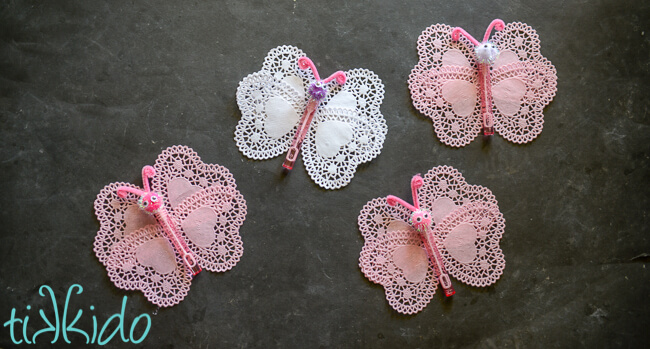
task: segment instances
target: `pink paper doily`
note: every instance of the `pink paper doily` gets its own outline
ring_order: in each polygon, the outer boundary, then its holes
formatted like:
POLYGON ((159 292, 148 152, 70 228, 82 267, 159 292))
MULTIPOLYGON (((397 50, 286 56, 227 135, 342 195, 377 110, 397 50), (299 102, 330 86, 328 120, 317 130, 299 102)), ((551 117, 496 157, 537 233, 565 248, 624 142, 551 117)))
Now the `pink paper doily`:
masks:
MULTIPOLYGON (((223 166, 203 163, 193 150, 185 146, 174 146, 166 149, 160 154, 154 165, 155 174, 151 180, 151 192, 157 193, 163 200, 168 214, 177 224, 180 237, 194 255, 199 266, 209 271, 220 272, 229 270, 240 260, 243 250, 239 229, 246 217, 246 202, 236 187, 232 174, 223 166)), ((94 241, 94 250, 98 258, 106 267, 109 277, 117 287, 128 290, 141 290, 148 300, 159 306, 172 306, 182 301, 189 291, 192 275, 157 219, 154 215, 148 214, 139 206, 137 194, 129 193, 124 197, 118 196, 118 188, 141 189, 131 184, 118 182, 109 184, 100 191, 94 204, 95 212, 101 226, 94 241)))

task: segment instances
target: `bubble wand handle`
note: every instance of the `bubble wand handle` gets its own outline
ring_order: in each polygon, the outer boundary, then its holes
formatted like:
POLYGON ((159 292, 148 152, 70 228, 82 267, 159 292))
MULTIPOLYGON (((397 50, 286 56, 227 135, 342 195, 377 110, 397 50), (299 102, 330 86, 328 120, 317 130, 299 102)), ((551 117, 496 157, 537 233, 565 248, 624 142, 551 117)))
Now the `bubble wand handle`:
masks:
POLYGON ((203 270, 198 264, 196 258, 180 235, 180 232, 176 223, 168 213, 164 207, 155 212, 155 217, 163 229, 169 240, 180 255, 183 262, 194 277, 203 270))

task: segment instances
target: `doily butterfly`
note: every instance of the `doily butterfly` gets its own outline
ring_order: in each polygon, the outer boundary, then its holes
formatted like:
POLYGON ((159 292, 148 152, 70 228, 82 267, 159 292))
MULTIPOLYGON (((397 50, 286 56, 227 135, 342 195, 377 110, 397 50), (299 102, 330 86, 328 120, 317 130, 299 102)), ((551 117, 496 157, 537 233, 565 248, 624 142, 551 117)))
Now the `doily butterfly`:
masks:
POLYGON ((149 301, 159 306, 165 307, 177 304, 187 295, 193 277, 203 269, 216 272, 227 271, 237 264, 243 252, 239 228, 245 219, 246 211, 246 202, 236 187, 232 174, 223 166, 203 163, 193 149, 183 146, 173 146, 163 151, 153 166, 145 166, 142 170, 143 188, 121 182, 109 184, 100 191, 94 204, 95 212, 100 224, 94 243, 94 250, 100 262, 105 265, 110 279, 120 289, 142 291, 149 301))
POLYGON ((468 185, 460 172, 449 166, 433 167, 423 178, 419 175, 414 176, 411 183, 413 205, 392 195, 369 201, 360 212, 358 223, 365 242, 360 255, 359 264, 362 271, 369 280, 384 287, 387 300, 396 311, 406 314, 414 314, 423 309, 431 300, 439 284, 447 297, 455 293, 450 277, 472 286, 487 286, 493 284, 501 275, 505 266, 505 260, 499 245, 505 226, 505 221, 495 198, 489 189, 476 185, 468 185))
POLYGON ((322 81, 313 62, 298 48, 291 46, 280 46, 270 51, 264 61, 262 70, 247 76, 240 82, 237 92, 237 100, 242 116, 236 128, 235 139, 238 147, 245 156, 256 160, 267 159, 286 153, 283 165, 288 170, 292 169, 300 152, 309 176, 320 186, 327 189, 338 189, 350 183, 359 164, 370 161, 380 153, 387 131, 386 123, 380 111, 385 88, 375 73, 365 69, 354 69, 346 72, 338 71, 322 81))
POLYGON ((557 88, 557 77, 555 67, 540 52, 540 40, 535 30, 523 23, 516 22, 505 25, 502 20, 496 19, 488 27, 482 42, 478 41, 461 28, 455 28, 442 24, 433 25, 422 32, 418 40, 419 61, 410 74, 409 83, 413 104, 418 110, 432 119, 436 134, 443 143, 453 147, 460 147, 469 144, 483 130, 484 135, 492 135, 495 131, 509 141, 521 144, 530 142, 541 133, 543 126, 543 109, 554 98, 557 88), (497 29, 491 40, 488 40, 493 29, 497 29))

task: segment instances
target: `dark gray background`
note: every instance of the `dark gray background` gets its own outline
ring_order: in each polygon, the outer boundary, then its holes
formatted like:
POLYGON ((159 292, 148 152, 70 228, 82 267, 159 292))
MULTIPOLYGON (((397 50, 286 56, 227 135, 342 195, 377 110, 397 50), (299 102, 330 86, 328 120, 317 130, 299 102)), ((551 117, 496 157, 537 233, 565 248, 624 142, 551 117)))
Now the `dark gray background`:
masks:
MULTIPOLYGON (((78 327, 92 331, 88 307, 93 304, 100 325, 121 307, 122 297, 128 294, 127 325, 138 313, 151 313, 153 328, 143 344, 147 347, 361 347, 514 348, 537 347, 642 347, 650 344, 649 230, 650 122, 648 97, 650 61, 650 5, 644 1, 608 0, 584 1, 304 1, 230 1, 3 1, 0 5, 0 323, 6 322, 13 307, 20 318, 30 315, 29 333, 44 327, 36 309, 52 313, 50 302, 37 294, 41 284, 51 285, 61 304, 71 284, 83 285, 83 294, 74 297, 69 311, 85 310, 78 327), (249 213, 241 231, 245 252, 236 268, 224 274, 204 272, 194 282, 187 298, 172 309, 156 309, 139 293, 116 289, 91 249, 98 225, 91 205, 101 187, 116 180, 139 184, 142 165, 152 164, 161 150, 176 143, 191 146, 205 161, 229 167, 248 203, 249 213), (356 222, 360 208, 370 199, 391 194, 409 198, 410 177, 440 164, 458 167, 469 183, 491 188, 507 221, 502 244, 507 266, 499 282, 483 290, 453 282, 458 294, 446 300, 440 291, 420 314, 403 317, 388 306, 382 287, 369 282, 356 266, 363 241, 356 222), (281 157, 265 161, 247 160, 237 149, 232 135, 240 116, 234 97, 241 78, 260 69, 267 51, 283 43, 298 46, 313 59, 324 76, 338 69, 367 68, 379 74, 387 89, 381 109, 389 129, 381 156, 361 167, 349 186, 337 191, 323 191, 310 180, 300 160, 288 177, 281 176, 281 157), (541 37, 543 55, 553 62, 558 72, 558 95, 546 109, 544 130, 539 138, 523 147, 494 136, 489 143, 478 138, 465 148, 453 149, 437 141, 430 120, 413 110, 406 81, 417 60, 416 41, 422 30, 437 22, 461 27, 479 37, 493 18, 529 23, 541 37)), ((0 347, 13 347, 6 326, 0 329, 0 347)), ((82 344, 82 337, 71 335, 72 344, 82 344)), ((115 337, 109 346, 120 347, 122 341, 115 337)), ((39 339, 43 345, 53 337, 44 334, 39 339)))

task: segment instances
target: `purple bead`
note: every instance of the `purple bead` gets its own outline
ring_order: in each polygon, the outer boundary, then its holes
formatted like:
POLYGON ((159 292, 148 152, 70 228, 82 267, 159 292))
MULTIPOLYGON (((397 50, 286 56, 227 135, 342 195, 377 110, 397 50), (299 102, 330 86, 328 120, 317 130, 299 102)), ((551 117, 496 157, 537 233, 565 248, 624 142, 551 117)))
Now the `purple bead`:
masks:
POLYGON ((327 91, 325 87, 318 83, 311 83, 309 87, 308 91, 311 96, 316 100, 320 100, 324 99, 327 93, 327 91))

